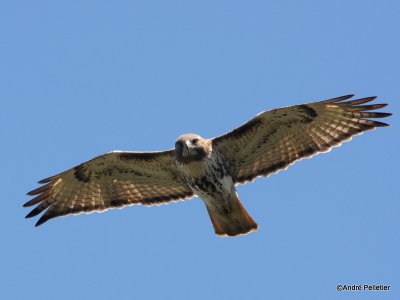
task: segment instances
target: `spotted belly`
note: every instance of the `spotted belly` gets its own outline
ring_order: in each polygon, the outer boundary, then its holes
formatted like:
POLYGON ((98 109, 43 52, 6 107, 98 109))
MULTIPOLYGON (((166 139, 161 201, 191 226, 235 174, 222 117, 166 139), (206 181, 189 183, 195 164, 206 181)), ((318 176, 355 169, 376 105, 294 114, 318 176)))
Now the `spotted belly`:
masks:
POLYGON ((198 196, 205 202, 207 206, 224 213, 231 211, 231 204, 232 195, 236 193, 234 190, 234 186, 231 178, 227 177, 219 178, 215 178, 215 176, 205 176, 198 178, 188 178, 187 180, 189 185, 194 193, 198 196))
POLYGON ((230 204, 233 198, 236 194, 232 178, 228 173, 222 161, 216 156, 213 156, 199 161, 186 164, 181 164, 177 167, 181 170, 183 176, 193 192, 203 200, 206 204, 208 206, 220 211, 230 211, 230 204))

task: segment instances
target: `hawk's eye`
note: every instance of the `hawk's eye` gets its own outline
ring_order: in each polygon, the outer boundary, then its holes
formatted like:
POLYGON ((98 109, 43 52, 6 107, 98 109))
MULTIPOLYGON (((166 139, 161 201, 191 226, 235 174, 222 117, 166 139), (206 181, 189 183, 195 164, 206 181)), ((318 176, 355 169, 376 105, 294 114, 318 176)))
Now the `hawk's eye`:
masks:
POLYGON ((196 143, 200 140, 198 138, 194 138, 193 140, 192 138, 192 143, 194 144, 198 144, 196 143))

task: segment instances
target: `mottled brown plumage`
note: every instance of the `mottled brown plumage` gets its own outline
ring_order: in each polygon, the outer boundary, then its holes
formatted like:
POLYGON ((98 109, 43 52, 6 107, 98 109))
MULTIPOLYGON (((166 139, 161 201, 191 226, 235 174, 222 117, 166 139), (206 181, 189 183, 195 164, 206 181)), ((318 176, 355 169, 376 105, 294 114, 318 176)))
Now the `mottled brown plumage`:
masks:
POLYGON ((26 206, 37 205, 26 217, 33 217, 44 211, 36 226, 58 216, 102 211, 112 208, 138 204, 151 205, 180 200, 198 195, 205 203, 215 230, 216 234, 234 236, 256 230, 257 225, 245 209, 237 196, 235 185, 254 180, 257 176, 267 176, 280 170, 285 169, 299 159, 329 150, 354 136, 377 127, 388 126, 388 124, 369 119, 388 117, 392 114, 371 111, 385 107, 387 104, 364 104, 373 101, 375 96, 346 102, 352 95, 322 101, 264 111, 248 122, 230 132, 212 139, 205 139, 195 134, 186 134, 177 139, 175 149, 158 152, 128 152, 118 151, 107 153, 59 174, 40 181, 43 186, 27 194, 36 197, 23 205, 26 206))

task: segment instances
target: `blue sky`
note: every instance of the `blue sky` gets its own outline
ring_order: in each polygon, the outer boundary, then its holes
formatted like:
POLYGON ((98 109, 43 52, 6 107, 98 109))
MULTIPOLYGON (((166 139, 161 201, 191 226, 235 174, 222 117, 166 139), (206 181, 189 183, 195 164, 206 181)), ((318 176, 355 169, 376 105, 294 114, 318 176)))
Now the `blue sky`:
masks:
POLYGON ((398 38, 400 5, 397 1, 68 1, 3 1, 0 5, 1 61, 0 78, 2 106, 0 113, 2 172, 2 190, 0 299, 361 299, 399 299, 399 216, 398 168, 400 43, 398 38), (24 193, 37 187, 37 181, 65 170, 93 157, 112 150, 162 150, 172 148, 177 136, 191 131, 206 137, 217 136, 243 123, 263 110, 331 98, 351 93, 360 97, 378 95, 378 103, 391 103, 384 111, 395 113, 388 121, 392 126, 363 134, 328 153, 298 162, 287 170, 239 187, 239 195, 247 209, 260 226, 258 232, 236 238, 222 238, 215 236, 204 205, 199 198, 151 208, 138 206, 98 213, 54 219, 35 229, 33 219, 23 219, 29 211, 21 206, 30 198, 24 193), (393 286, 389 292, 336 291, 337 284, 384 284, 393 286))

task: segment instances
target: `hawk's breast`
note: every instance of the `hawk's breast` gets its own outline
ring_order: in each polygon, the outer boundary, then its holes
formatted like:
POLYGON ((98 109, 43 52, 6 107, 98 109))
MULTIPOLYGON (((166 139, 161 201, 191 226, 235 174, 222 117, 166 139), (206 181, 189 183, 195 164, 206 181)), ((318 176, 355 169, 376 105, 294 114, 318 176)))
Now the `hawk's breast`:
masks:
POLYGON ((231 190, 234 185, 232 178, 228 173, 224 164, 221 158, 214 153, 208 158, 206 158, 199 161, 195 161, 184 164, 178 162, 177 165, 187 183, 192 189, 194 193, 203 198, 213 195, 221 195, 231 190))

